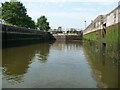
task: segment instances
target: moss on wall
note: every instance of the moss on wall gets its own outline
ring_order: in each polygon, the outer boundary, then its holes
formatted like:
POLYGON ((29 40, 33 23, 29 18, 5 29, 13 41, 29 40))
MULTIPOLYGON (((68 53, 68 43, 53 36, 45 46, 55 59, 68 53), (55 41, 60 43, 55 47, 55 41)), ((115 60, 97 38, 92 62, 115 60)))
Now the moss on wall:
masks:
POLYGON ((104 46, 105 48, 105 52, 108 59, 112 59, 114 62, 118 63, 118 61, 120 65, 120 59, 119 61, 120 54, 119 56, 120 50, 120 34, 119 36, 120 32, 120 28, 118 27, 120 27, 120 23, 118 24, 117 24, 110 26, 106 28, 106 34, 104 38, 102 35, 102 30, 97 30, 99 31, 92 32, 83 36, 84 39, 87 39, 92 41, 96 41, 99 42, 95 44, 99 45, 98 49, 99 49, 104 46))
POLYGON ((111 26, 110 26, 106 28, 106 33, 105 37, 102 37, 102 30, 95 31, 87 34, 82 37, 85 39, 87 39, 97 41, 101 41, 105 43, 118 43, 118 38, 120 38, 120 35, 118 33, 120 30, 119 31, 120 27, 119 29, 120 25, 119 27, 120 24, 116 24, 111 26))

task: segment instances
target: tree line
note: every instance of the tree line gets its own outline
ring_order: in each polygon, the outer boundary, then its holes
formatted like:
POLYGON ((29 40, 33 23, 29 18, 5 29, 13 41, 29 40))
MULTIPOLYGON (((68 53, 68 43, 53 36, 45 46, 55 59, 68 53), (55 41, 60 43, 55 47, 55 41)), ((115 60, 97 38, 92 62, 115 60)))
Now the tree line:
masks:
POLYGON ((28 15, 27 14, 27 10, 23 4, 24 3, 18 2, 4 2, 0 8, 1 11, 2 9, 2 14, 0 20, 5 20, 3 21, 7 24, 15 25, 16 26, 28 28, 33 29, 38 29, 42 30, 47 31, 50 29, 49 22, 47 22, 47 18, 44 16, 42 16, 37 19, 37 23, 36 24, 34 20, 32 20, 32 18, 28 15))

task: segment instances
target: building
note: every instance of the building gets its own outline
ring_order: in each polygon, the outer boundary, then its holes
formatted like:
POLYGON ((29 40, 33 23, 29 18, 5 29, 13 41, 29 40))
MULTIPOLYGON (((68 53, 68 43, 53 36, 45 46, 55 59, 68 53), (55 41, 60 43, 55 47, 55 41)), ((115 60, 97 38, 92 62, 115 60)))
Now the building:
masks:
POLYGON ((92 21, 90 25, 85 29, 83 34, 85 34, 98 30, 102 29, 102 25, 106 22, 106 15, 99 15, 98 17, 93 20, 95 21, 92 21))
POLYGON ((120 19, 120 4, 119 6, 106 15, 106 25, 109 26, 114 24, 118 24, 116 23, 120 22, 119 17, 120 19))
POLYGON ((118 6, 119 7, 117 7, 109 13, 105 15, 100 15, 92 21, 90 25, 83 31, 83 35, 88 34, 88 33, 103 29, 103 24, 106 24, 107 27, 118 23, 120 22, 120 1, 118 6))

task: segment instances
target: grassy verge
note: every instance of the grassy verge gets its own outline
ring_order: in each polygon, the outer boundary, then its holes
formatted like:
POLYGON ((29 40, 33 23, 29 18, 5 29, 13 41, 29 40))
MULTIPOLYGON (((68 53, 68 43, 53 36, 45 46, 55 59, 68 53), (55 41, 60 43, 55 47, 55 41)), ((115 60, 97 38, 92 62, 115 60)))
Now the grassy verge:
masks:
POLYGON ((118 38, 120 38, 120 34, 119 36, 118 33, 120 30, 119 31, 120 27, 119 29, 120 25, 119 27, 120 24, 117 24, 110 26, 106 28, 106 35, 103 39, 102 35, 102 31, 100 30, 93 32, 90 33, 83 36, 84 39, 95 40, 95 41, 99 41, 99 40, 106 43, 118 43, 118 38))

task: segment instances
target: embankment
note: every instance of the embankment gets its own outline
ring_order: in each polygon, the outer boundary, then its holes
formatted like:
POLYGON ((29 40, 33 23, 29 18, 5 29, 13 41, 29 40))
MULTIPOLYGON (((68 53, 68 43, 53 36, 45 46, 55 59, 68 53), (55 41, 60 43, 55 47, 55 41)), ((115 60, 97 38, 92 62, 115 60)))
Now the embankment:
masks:
POLYGON ((119 63, 120 65, 120 59, 119 61, 120 53, 119 55, 120 51, 120 30, 119 26, 120 28, 120 23, 116 24, 115 24, 108 27, 106 27, 106 33, 104 37, 103 38, 103 34, 102 30, 97 30, 95 31, 84 35, 83 38, 89 40, 91 42, 92 42, 91 44, 96 42, 95 47, 97 46, 96 50, 98 49, 99 51, 99 48, 102 52, 105 51, 104 53, 106 54, 104 55, 110 57, 107 59, 112 60, 113 60, 114 63, 119 63))

